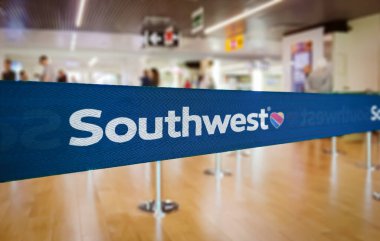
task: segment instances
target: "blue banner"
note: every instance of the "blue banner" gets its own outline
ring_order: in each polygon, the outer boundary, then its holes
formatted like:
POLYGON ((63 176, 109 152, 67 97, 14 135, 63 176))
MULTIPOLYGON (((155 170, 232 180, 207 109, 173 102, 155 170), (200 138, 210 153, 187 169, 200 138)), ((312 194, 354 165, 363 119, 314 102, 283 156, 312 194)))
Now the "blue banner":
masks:
POLYGON ((201 90, 72 84, 1 82, 0 87, 0 182, 112 167, 205 154, 293 142, 380 129, 380 97, 375 95, 331 94, 308 94, 213 90, 201 90))

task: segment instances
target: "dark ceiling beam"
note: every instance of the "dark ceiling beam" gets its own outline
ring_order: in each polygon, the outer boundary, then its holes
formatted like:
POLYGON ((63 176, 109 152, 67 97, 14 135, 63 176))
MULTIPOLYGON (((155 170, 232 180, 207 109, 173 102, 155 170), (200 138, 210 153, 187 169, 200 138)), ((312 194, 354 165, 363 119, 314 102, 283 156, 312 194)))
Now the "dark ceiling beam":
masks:
POLYGON ((347 32, 351 30, 350 26, 348 25, 348 21, 346 20, 333 20, 335 21, 331 21, 308 26, 301 28, 289 31, 284 33, 284 36, 292 35, 298 33, 317 28, 322 27, 323 27, 324 31, 325 34, 333 32, 347 32))

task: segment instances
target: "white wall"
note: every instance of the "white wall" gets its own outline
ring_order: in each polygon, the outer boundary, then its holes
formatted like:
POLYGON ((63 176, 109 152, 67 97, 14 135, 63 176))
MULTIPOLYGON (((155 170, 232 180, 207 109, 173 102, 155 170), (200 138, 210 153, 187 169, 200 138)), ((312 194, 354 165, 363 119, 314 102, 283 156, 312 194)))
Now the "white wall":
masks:
POLYGON ((284 37, 282 43, 282 49, 283 71, 284 71, 283 76, 284 83, 283 90, 286 91, 291 91, 291 70, 292 66, 291 55, 291 49, 292 45, 299 43, 299 42, 312 41, 313 45, 312 46, 312 50, 313 58, 312 56, 313 67, 315 67, 315 63, 320 59, 324 57, 323 40, 323 27, 311 30, 284 37))
POLYGON ((212 78, 215 84, 215 89, 228 89, 228 86, 226 82, 224 81, 222 72, 221 65, 222 65, 221 60, 215 59, 211 68, 211 72, 212 78))
POLYGON ((352 29, 349 33, 338 33, 334 34, 333 60, 334 66, 333 76, 334 86, 334 90, 339 91, 363 91, 367 90, 376 91, 380 91, 380 14, 379 14, 353 20, 348 23, 352 29))
POLYGON ((127 58, 123 61, 121 69, 121 79, 122 85, 128 85, 137 86, 141 85, 140 81, 141 75, 142 77, 144 66, 145 68, 145 63, 144 58, 135 56, 137 57, 133 58, 127 58))
POLYGON ((264 71, 264 75, 263 90, 266 91, 283 91, 283 68, 281 64, 282 63, 273 63, 264 71))

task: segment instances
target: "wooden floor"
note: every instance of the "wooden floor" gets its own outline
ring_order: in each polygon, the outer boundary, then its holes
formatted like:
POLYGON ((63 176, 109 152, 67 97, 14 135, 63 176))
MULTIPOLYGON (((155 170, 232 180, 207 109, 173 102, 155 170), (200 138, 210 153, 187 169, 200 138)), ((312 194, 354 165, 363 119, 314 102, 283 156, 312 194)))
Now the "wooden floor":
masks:
MULTIPOLYGON (((224 178, 220 181, 213 177, 204 175, 203 170, 213 166, 213 156, 207 156, 165 161, 163 165, 163 180, 165 197, 175 200, 181 205, 177 212, 167 215, 161 220, 157 220, 151 215, 140 211, 136 208, 140 202, 152 198, 153 192, 154 164, 143 164, 126 167, 82 173, 65 175, 0 184, 0 241, 41 241, 60 240, 69 241, 84 240, 88 241, 135 240, 169 240, 176 241, 195 240, 236 241, 253 240, 297 240, 301 241, 350 240, 380 241, 380 202, 372 199, 372 191, 380 191, 380 171, 370 172, 356 166, 357 162, 364 162, 364 149, 362 143, 346 144, 339 140, 340 148, 347 153, 334 160, 322 151, 324 147, 329 147, 329 140, 314 141, 268 147, 251 150, 251 155, 243 157, 241 161, 237 161, 235 153, 223 153, 224 166, 233 172, 233 176, 224 178)), ((374 162, 380 159, 377 148, 374 152, 374 162)))

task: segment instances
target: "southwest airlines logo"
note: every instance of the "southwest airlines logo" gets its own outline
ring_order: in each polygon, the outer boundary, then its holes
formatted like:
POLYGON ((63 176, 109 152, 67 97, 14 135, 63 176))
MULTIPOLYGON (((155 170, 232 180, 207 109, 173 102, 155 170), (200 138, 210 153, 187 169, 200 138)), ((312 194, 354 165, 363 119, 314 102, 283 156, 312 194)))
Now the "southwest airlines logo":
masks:
POLYGON ((161 117, 155 117, 154 124, 154 132, 148 132, 148 122, 147 118, 138 118, 138 122, 126 117, 119 117, 109 121, 104 129, 97 125, 83 120, 83 118, 101 118, 102 114, 102 110, 92 109, 84 109, 76 111, 71 115, 69 120, 71 127, 77 130, 91 133, 91 137, 71 137, 69 145, 76 146, 88 146, 96 144, 102 139, 104 135, 111 141, 117 143, 124 143, 130 141, 138 135, 142 140, 155 140, 163 138, 164 134, 172 138, 190 137, 190 130, 196 136, 202 136, 206 132, 207 135, 213 135, 216 133, 225 134, 230 126, 230 130, 237 133, 247 131, 252 132, 260 129, 264 131, 269 129, 268 118, 272 126, 277 129, 283 124, 285 117, 283 112, 273 112, 269 115, 270 108, 266 109, 262 108, 259 113, 250 113, 247 115, 239 113, 233 115, 229 114, 223 116, 219 115, 210 116, 206 115, 198 116, 200 115, 190 114, 190 107, 183 107, 181 115, 177 115, 176 111, 169 110, 167 116, 161 117), (122 134, 116 132, 117 126, 127 126, 127 132, 122 134), (192 123, 195 128, 190 128, 190 123, 192 123))
POLYGON ((272 114, 271 112, 270 118, 271 124, 277 129, 283 124, 285 117, 283 112, 273 112, 272 114))
POLYGON ((376 106, 378 105, 373 105, 371 108, 371 121, 380 121, 380 109, 376 106))

